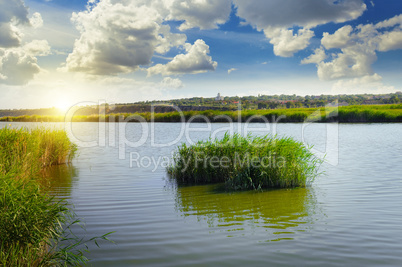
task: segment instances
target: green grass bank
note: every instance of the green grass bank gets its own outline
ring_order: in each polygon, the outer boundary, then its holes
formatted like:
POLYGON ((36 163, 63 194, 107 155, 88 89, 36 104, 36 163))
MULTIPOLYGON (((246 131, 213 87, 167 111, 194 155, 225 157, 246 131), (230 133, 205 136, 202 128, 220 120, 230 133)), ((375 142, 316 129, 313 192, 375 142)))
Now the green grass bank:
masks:
POLYGON ((174 163, 168 169, 168 173, 180 183, 185 184, 200 184, 223 183, 231 190, 242 190, 272 188, 291 188, 308 186, 318 174, 318 169, 322 161, 314 156, 302 143, 288 137, 282 138, 267 135, 261 137, 251 136, 243 137, 238 134, 232 136, 226 134, 222 139, 202 141, 190 146, 183 144, 179 147, 174 157, 174 163))
MULTIPOLYGON (((402 104, 395 104, 393 105, 366 105, 342 106, 338 108, 303 108, 244 110, 240 112, 236 111, 223 111, 217 110, 195 111, 156 113, 124 113, 100 115, 76 116, 72 117, 72 122, 123 122, 127 121, 132 122, 144 121, 149 122, 180 122, 184 121, 189 122, 204 122, 208 120, 210 122, 267 122, 290 123, 299 123, 308 120, 316 122, 364 123, 379 123, 402 122, 402 104)), ((7 117, 1 117, 0 121, 31 122, 64 122, 65 116, 42 116, 33 115, 31 116, 7 117)))

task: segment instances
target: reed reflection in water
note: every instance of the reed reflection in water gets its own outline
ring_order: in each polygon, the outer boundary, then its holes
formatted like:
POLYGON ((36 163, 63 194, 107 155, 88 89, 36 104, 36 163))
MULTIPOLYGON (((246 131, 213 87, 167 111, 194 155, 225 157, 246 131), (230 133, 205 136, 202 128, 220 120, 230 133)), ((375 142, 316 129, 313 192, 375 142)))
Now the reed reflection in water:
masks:
POLYGON ((316 206, 316 198, 313 189, 309 188, 304 188, 273 190, 262 192, 249 191, 245 192, 227 192, 223 191, 220 185, 206 185, 202 186, 176 186, 176 210, 181 213, 185 217, 192 216, 196 216, 199 222, 206 222, 209 227, 217 231, 227 231, 229 237, 265 231, 264 241, 275 241, 292 239, 296 231, 305 231, 314 222, 313 215, 317 213, 316 206))
POLYGON ((51 166, 46 168, 42 171, 41 176, 39 181, 51 194, 61 198, 68 199, 70 198, 73 188, 74 183, 78 181, 78 176, 79 174, 78 169, 71 164, 63 164, 61 165, 51 166))

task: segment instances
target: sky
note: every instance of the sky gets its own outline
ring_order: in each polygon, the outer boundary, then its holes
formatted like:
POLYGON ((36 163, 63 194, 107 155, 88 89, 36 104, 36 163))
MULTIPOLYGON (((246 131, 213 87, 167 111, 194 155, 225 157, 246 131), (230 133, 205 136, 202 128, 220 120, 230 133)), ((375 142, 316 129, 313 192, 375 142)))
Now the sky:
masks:
POLYGON ((391 93, 402 90, 402 0, 174 0, 0 0, 0 109, 41 108, 53 107, 64 108, 83 102, 130 103, 134 102, 196 97, 232 96, 288 94, 303 95, 381 93, 391 93))

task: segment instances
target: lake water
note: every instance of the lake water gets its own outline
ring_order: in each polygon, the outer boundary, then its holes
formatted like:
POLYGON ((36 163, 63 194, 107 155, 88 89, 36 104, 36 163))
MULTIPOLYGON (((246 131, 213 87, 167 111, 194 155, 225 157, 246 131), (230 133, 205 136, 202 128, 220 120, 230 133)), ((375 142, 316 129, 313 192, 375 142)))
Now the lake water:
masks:
MULTIPOLYGON (((326 153, 328 161, 321 168, 325 173, 317 178, 310 188, 259 192, 221 192, 217 186, 196 186, 180 187, 168 179, 165 170, 166 161, 179 143, 206 139, 211 135, 221 136, 228 128, 228 124, 213 124, 209 130, 204 124, 187 125, 178 123, 166 124, 128 124, 124 129, 115 124, 108 124, 104 132, 96 123, 74 123, 71 131, 80 145, 79 154, 71 166, 59 166, 52 168, 49 174, 55 178, 54 192, 68 199, 75 207, 75 211, 86 223, 86 237, 98 236, 111 231, 117 231, 109 237, 116 243, 100 242, 100 249, 91 244, 91 252, 87 255, 92 266, 271 266, 402 266, 402 124, 396 124, 279 124, 276 128, 271 126, 271 131, 301 139, 313 145, 317 154, 326 153), (100 139, 100 145, 95 146, 92 142, 100 139)), ((262 134, 263 124, 255 124, 248 129, 258 135, 262 134)), ((12 127, 38 125, 31 123, 13 123, 12 127)), ((44 124, 53 127, 63 127, 63 124, 44 124)), ((75 229, 80 236, 85 234, 79 229, 75 229)))

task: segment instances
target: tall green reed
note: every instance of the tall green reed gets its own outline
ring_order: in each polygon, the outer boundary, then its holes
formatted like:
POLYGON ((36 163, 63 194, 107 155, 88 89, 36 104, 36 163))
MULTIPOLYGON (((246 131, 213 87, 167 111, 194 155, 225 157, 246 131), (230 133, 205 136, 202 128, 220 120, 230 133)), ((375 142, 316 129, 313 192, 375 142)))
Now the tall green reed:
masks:
POLYGON ((182 183, 193 184, 225 183, 228 188, 238 190, 268 188, 282 188, 301 187, 308 186, 318 174, 318 169, 322 161, 314 156, 309 148, 289 137, 280 138, 268 135, 259 137, 249 135, 246 137, 236 134, 232 136, 226 133, 222 139, 202 141, 190 146, 183 144, 179 147, 174 157, 174 163, 168 169, 168 173, 182 183))
POLYGON ((70 162, 76 153, 77 147, 69 139, 65 131, 56 129, 52 130, 43 128, 38 128, 30 130, 24 128, 16 129, 6 127, 0 130, 0 174, 13 173, 18 177, 27 177, 34 176, 44 167, 70 162))
POLYGON ((70 142, 65 132, 61 130, 40 128, 29 130, 25 128, 17 129, 3 127, 0 131, 0 259, 0 266, 80 266, 88 261, 84 254, 86 241, 95 241, 99 239, 106 239, 108 234, 88 240, 83 240, 71 233, 70 225, 80 223, 66 201, 57 199, 49 195, 36 178, 45 167, 71 161, 77 150, 76 145, 70 142))

